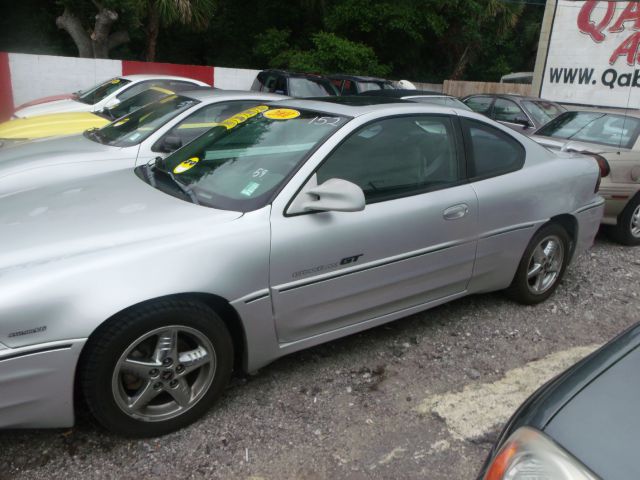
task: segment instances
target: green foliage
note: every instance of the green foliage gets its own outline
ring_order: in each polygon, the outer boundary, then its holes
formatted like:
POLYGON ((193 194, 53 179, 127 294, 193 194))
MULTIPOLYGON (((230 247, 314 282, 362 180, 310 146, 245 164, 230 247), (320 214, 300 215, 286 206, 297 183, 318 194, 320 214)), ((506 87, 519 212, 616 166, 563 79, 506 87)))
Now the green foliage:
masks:
MULTIPOLYGON (((496 81, 501 75, 514 71, 532 71, 545 0, 523 2, 496 0, 168 0, 100 0, 102 4, 119 12, 119 18, 112 30, 127 30, 131 38, 129 43, 111 52, 111 58, 144 58, 149 6, 155 4, 160 7, 162 20, 158 40, 157 61, 253 68, 277 67, 322 72, 346 72, 385 76, 437 83, 451 77, 465 55, 460 75, 462 79, 496 81), (198 11, 191 16, 185 9, 185 2, 198 11)), ((55 19, 68 5, 89 30, 95 20, 96 8, 92 0, 23 0, 19 3, 3 2, 0 7, 0 26, 4 26, 0 42, 0 50, 76 55, 77 51, 66 33, 55 28, 55 19)))

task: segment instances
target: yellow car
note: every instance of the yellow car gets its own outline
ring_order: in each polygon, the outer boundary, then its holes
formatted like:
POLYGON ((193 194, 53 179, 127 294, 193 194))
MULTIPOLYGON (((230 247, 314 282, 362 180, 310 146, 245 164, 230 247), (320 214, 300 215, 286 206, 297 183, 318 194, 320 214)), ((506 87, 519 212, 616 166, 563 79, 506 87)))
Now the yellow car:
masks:
POLYGON ((70 112, 41 115, 31 117, 14 119, 0 124, 0 147, 25 141, 35 139, 76 134, 81 133, 89 129, 102 127, 119 118, 149 103, 174 94, 174 91, 154 86, 109 109, 98 112, 70 112))

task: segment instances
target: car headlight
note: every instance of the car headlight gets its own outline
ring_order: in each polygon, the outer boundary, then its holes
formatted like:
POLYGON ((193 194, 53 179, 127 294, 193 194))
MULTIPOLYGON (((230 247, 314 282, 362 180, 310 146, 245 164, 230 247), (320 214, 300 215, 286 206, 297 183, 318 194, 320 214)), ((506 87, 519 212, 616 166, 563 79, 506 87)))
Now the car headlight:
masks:
POLYGON ((545 435, 537 430, 527 427, 522 427, 513 433, 500 449, 487 470, 483 480, 528 480, 532 479, 541 480, 598 480, 598 478, 576 459, 545 435))

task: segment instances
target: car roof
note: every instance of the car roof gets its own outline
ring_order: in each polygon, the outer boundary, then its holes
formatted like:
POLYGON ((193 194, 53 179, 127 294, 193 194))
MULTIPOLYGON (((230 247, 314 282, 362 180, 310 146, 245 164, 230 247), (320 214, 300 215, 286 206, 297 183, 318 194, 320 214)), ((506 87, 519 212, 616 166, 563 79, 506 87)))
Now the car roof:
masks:
POLYGON ((352 97, 322 97, 322 99, 292 99, 279 101, 271 104, 275 106, 316 111, 339 116, 343 116, 356 117, 370 113, 388 109, 391 107, 401 107, 404 109, 416 110, 416 113, 456 113, 463 110, 457 110, 451 107, 445 107, 421 103, 409 102, 397 99, 391 101, 361 102, 364 97, 354 96, 352 97), (348 99, 359 99, 358 103, 357 101, 348 99))
POLYGON ((385 90, 370 90, 362 93, 359 95, 368 96, 379 96, 401 98, 416 96, 429 96, 452 97, 448 95, 441 92, 424 90, 404 89, 387 89, 385 90))
POLYGON ((204 82, 199 80, 187 77, 179 76, 168 75, 156 74, 134 74, 130 75, 123 75, 118 77, 124 79, 133 81, 156 80, 156 79, 163 80, 178 80, 196 82, 204 85, 204 82))
POLYGON ((483 96, 494 97, 501 97, 509 99, 518 100, 541 101, 553 103, 559 103, 554 101, 538 97, 522 95, 518 94, 502 93, 480 93, 478 94, 473 94, 465 96, 464 99, 465 100, 471 97, 483 96))
POLYGON ((277 73, 288 77, 307 78, 327 80, 329 79, 327 77, 320 74, 300 72, 294 72, 285 70, 277 69, 266 69, 259 73, 277 73))
POLYGON ((202 87, 178 92, 176 93, 182 96, 186 96, 201 101, 209 101, 213 99, 228 100, 254 99, 269 102, 287 99, 290 97, 273 93, 262 92, 242 90, 228 90, 216 89, 209 87, 202 87))
POLYGON ((374 82, 391 83, 391 81, 383 78, 375 77, 354 75, 344 74, 332 74, 326 76, 331 79, 346 80, 350 80, 368 82, 374 82))

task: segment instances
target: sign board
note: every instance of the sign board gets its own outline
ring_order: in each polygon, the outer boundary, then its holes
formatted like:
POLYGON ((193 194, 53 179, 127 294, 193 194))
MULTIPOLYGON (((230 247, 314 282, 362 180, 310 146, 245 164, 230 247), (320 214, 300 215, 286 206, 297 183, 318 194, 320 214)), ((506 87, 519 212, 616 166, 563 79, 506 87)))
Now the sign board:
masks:
POLYGON ((640 108, 640 1, 621 1, 615 2, 591 0, 585 1, 558 0, 555 9, 541 85, 540 96, 547 99, 568 103, 626 108, 640 108))

